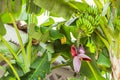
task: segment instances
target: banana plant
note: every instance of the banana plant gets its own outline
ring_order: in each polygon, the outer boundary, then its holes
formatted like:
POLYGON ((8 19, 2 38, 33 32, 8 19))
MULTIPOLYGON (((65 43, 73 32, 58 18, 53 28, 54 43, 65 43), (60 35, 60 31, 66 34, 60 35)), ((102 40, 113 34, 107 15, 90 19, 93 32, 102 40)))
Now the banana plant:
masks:
POLYGON ((120 6, 119 5, 119 0, 103 0, 105 1, 99 0, 94 0, 95 6, 94 7, 90 5, 86 2, 88 0, 82 0, 82 2, 78 2, 74 0, 11 0, 1 0, 0 3, 1 4, 0 11, 0 38, 1 42, 0 46, 7 46, 4 48, 0 47, 0 57, 9 65, 6 69, 9 74, 7 76, 3 76, 1 79, 6 80, 12 79, 25 80, 37 80, 44 79, 46 74, 50 73, 51 70, 57 68, 64 66, 70 66, 72 70, 73 70, 75 74, 74 76, 79 75, 81 79, 88 80, 110 80, 110 76, 112 72, 113 73, 112 77, 116 80, 120 79, 119 73, 120 75, 119 62, 119 44, 120 34, 119 11, 120 6), (7 33, 6 32, 4 25, 4 24, 12 23, 17 35, 19 42, 19 46, 14 46, 17 48, 15 48, 9 42, 5 40, 3 36, 7 33), (20 17, 23 12, 24 12, 27 16, 24 20, 27 24, 27 31, 28 39, 27 43, 23 44, 19 31, 16 24, 16 20, 18 19, 22 20, 20 17), (51 17, 49 17, 49 19, 39 26, 37 24, 36 17, 46 10, 50 12, 49 16, 57 17, 62 17, 66 20, 57 24, 51 17), (67 62, 62 62, 62 64, 60 64, 51 68, 51 66, 50 65, 60 56, 62 56, 66 61, 67 62), (10 53, 12 58, 5 56, 5 51, 9 52, 10 53), (23 11, 23 7, 27 10, 25 12, 23 11), (16 61, 13 63, 10 61, 12 60, 16 61), (82 49, 80 48, 82 45, 82 49))

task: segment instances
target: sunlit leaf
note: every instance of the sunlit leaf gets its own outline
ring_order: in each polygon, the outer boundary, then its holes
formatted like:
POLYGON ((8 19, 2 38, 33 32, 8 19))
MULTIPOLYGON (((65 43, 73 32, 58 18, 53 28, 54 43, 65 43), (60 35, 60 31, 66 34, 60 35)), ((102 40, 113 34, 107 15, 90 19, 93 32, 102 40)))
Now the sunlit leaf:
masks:
POLYGON ((75 10, 75 8, 74 8, 68 4, 68 3, 63 0, 34 0, 34 3, 40 7, 44 8, 44 9, 48 10, 53 13, 58 15, 59 16, 69 19, 71 17, 75 10))
POLYGON ((88 4, 79 2, 73 1, 68 2, 72 5, 70 6, 72 6, 79 10, 79 11, 83 11, 87 9, 89 6, 88 4))

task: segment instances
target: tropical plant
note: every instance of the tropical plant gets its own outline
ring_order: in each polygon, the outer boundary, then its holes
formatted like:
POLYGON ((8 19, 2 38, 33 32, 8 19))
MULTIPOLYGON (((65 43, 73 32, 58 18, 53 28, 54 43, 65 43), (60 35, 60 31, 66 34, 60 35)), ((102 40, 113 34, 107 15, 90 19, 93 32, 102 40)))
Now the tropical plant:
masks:
MULTIPOLYGON (((4 60, 8 64, 5 68, 5 74, 1 76, 1 80, 36 80, 45 79, 46 74, 49 74, 53 69, 58 68, 62 66, 70 66, 74 70, 75 74, 74 76, 79 75, 81 80, 111 80, 109 79, 120 80, 120 71, 119 67, 120 61, 119 47, 120 41, 119 43, 120 35, 120 25, 119 21, 120 9, 119 0, 93 0, 96 6, 90 6, 86 1, 88 0, 83 0, 80 2, 73 0, 1 0, 0 3, 1 7, 0 8, 0 50, 1 64, 4 60), (5 26, 9 26, 7 25, 12 25, 16 32, 18 39, 19 43, 17 43, 12 40, 7 41, 4 37, 6 33, 5 26), (38 22, 37 17, 44 13, 45 11, 49 12, 47 21, 40 25, 37 25, 38 22), (66 61, 58 65, 51 68, 51 64, 54 63, 59 56, 62 56, 66 61), (27 42, 22 43, 24 42, 19 32, 19 30, 25 31, 27 36, 27 42), (66 20, 58 23, 54 21, 53 17, 62 17, 66 20), (27 26, 21 26, 20 20, 26 22, 27 26)), ((77 80, 77 78, 72 78, 67 80, 77 80)))

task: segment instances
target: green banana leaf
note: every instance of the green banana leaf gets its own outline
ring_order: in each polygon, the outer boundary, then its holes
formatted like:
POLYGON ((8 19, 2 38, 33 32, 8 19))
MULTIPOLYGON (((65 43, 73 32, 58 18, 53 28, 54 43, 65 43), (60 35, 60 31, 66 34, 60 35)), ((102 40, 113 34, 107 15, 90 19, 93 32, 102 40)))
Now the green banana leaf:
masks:
POLYGON ((41 7, 49 11, 54 14, 56 14, 61 17, 63 17, 67 19, 69 19, 75 11, 76 9, 63 0, 34 0, 34 3, 40 7, 41 7))
POLYGON ((90 62, 82 61, 81 72, 80 70, 81 74, 82 74, 86 76, 89 80, 107 80, 103 77, 102 76, 98 68, 93 55, 92 54, 88 54, 92 59, 92 61, 90 62))

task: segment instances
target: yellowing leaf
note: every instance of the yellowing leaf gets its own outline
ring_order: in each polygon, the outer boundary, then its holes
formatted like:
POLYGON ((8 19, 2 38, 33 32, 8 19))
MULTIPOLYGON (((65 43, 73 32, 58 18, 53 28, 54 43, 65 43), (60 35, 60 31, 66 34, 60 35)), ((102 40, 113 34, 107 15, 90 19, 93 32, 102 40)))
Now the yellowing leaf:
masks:
POLYGON ((65 44, 66 42, 66 37, 65 36, 61 38, 61 44, 65 44))

